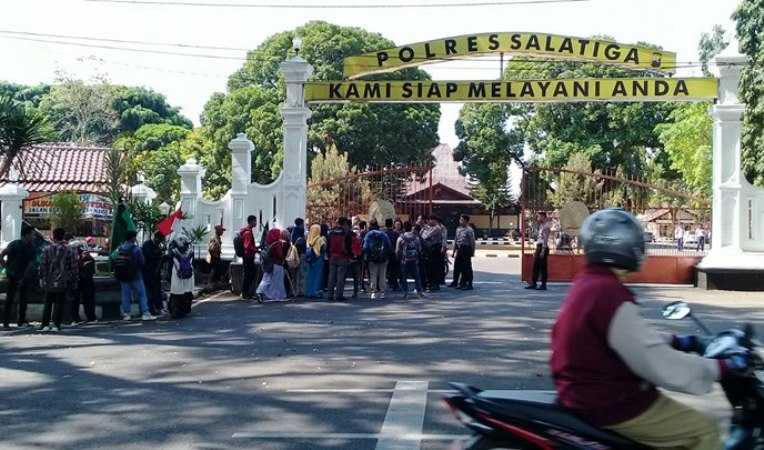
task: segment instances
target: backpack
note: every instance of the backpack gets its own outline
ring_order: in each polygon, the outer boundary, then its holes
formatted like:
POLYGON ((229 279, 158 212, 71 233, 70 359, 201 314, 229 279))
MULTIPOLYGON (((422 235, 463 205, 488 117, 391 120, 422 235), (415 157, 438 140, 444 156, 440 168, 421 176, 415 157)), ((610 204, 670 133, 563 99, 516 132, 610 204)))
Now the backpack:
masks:
POLYGON ((384 240, 380 235, 372 236, 371 248, 369 254, 369 259, 371 262, 380 263, 386 262, 388 260, 388 256, 385 248, 385 244, 384 240))
POLYGON ((45 285, 47 292, 65 292, 69 284, 70 272, 66 270, 66 260, 69 255, 69 251, 66 247, 60 246, 55 246, 47 250, 48 251, 54 253, 54 254, 50 262, 50 266, 46 275, 45 285))
POLYGON ((274 268, 274 262, 271 253, 273 245, 280 241, 277 241, 269 246, 264 247, 261 251, 261 261, 262 269, 264 273, 272 273, 274 268))
POLYGON ((362 243, 359 236, 355 233, 353 233, 352 236, 352 243, 351 247, 352 257, 355 259, 359 258, 362 254, 363 253, 362 248, 362 243))
POLYGON ((404 262, 408 262, 417 261, 419 256, 419 252, 417 246, 416 238, 409 237, 403 236, 403 242, 401 248, 401 258, 404 262))
POLYGON ((298 251, 295 245, 290 245, 285 261, 286 264, 289 269, 295 269, 299 267, 300 263, 300 259, 298 251))
POLYGON ((238 257, 243 257, 244 255, 244 248, 243 237, 242 237, 240 232, 235 235, 233 239, 233 243, 235 254, 238 257))
POLYGON ((193 275, 193 266, 190 257, 184 256, 179 256, 178 259, 178 265, 177 274, 180 279, 190 279, 193 275))
POLYGON ((133 282, 137 277, 138 268, 134 256, 134 247, 125 248, 121 246, 118 250, 116 257, 112 261, 112 268, 116 279, 121 282, 133 282))
POLYGON ((346 240, 347 234, 343 231, 334 230, 329 234, 329 239, 330 259, 348 259, 350 256, 347 251, 346 244, 346 240))

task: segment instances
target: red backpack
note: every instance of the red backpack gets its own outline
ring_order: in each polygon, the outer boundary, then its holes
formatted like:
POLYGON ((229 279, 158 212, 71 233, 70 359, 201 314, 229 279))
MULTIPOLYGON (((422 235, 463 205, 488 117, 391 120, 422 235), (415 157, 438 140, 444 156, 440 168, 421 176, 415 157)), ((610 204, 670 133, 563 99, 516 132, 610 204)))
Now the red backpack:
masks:
POLYGON ((359 258, 362 254, 362 245, 361 240, 357 233, 353 232, 352 237, 352 254, 354 259, 355 259, 359 258))
POLYGON ((346 244, 346 238, 347 234, 343 231, 337 230, 332 230, 329 234, 329 255, 330 259, 346 259, 351 258, 347 251, 346 244))

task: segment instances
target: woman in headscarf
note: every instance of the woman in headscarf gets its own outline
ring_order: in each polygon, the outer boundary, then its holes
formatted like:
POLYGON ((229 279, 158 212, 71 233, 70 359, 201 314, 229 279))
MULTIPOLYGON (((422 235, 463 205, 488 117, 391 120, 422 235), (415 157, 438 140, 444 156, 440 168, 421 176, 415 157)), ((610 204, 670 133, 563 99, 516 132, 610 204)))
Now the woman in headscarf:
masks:
POLYGON ((263 300, 284 301, 287 297, 284 282, 284 262, 289 246, 288 242, 283 240, 282 230, 275 228, 268 231, 266 238, 265 247, 263 250, 267 251, 267 259, 272 263, 272 267, 270 271, 266 270, 266 266, 271 265, 264 262, 264 272, 262 280, 257 289, 258 301, 262 302, 263 300))
POLYGON ((172 259, 172 268, 170 288, 170 299, 168 305, 169 312, 173 318, 178 318, 190 313, 193 298, 194 278, 193 263, 194 247, 185 235, 177 234, 171 241, 168 247, 168 252, 172 259))
POLYGON ((321 297, 324 264, 324 260, 326 252, 326 240, 321 231, 321 226, 317 224, 313 224, 310 228, 307 240, 306 258, 305 259, 308 271, 305 289, 305 293, 308 298, 316 299, 321 297))

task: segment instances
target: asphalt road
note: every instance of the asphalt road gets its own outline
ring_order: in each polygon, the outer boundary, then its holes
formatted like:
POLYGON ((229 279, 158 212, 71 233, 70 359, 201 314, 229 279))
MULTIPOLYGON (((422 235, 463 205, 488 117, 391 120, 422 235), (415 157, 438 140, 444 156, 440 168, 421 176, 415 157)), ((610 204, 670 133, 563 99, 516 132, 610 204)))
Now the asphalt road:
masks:
MULTIPOLYGON (((217 450, 228 449, 447 449, 466 432, 447 412, 441 400, 449 381, 467 382, 484 388, 515 389, 551 389, 547 366, 549 330, 567 286, 554 284, 547 292, 523 291, 517 275, 518 260, 509 258, 477 259, 476 290, 468 293, 447 290, 423 300, 404 300, 393 297, 383 301, 359 300, 347 304, 305 301, 259 305, 221 296, 197 304, 191 317, 180 321, 108 323, 69 328, 56 335, 29 332, 0 332, 0 449, 173 449, 217 450)), ((698 302, 697 314, 715 329, 729 326, 741 318, 763 325, 762 294, 712 294, 679 288, 638 289, 645 300, 645 316, 657 320, 659 305, 676 297, 698 302)), ((691 323, 660 322, 660 327, 691 331, 691 323)))

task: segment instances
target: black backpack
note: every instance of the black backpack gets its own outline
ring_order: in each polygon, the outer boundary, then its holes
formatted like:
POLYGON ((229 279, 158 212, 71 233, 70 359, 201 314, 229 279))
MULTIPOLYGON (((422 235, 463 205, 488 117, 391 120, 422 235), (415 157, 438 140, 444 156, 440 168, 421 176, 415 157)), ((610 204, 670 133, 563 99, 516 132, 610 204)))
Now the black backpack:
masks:
POLYGON ((134 248, 132 247, 127 248, 123 247, 120 247, 116 256, 112 261, 112 268, 116 279, 121 282, 133 282, 137 277, 138 268, 134 256, 134 248))
POLYGON ((233 243, 235 254, 238 257, 244 257, 244 248, 243 237, 242 237, 240 232, 235 235, 233 239, 233 243))
POLYGON ((261 263, 262 269, 264 273, 272 273, 274 268, 274 264, 273 259, 270 253, 273 245, 280 241, 277 241, 270 245, 263 248, 260 253, 261 257, 261 263))
POLYGON ((401 258, 404 262, 408 262, 417 261, 419 256, 416 239, 418 238, 405 236, 401 239, 403 239, 401 249, 401 258))
POLYGON ((384 238, 381 236, 377 235, 372 238, 371 249, 369 253, 369 260, 376 263, 388 262, 388 256, 385 250, 385 245, 384 238))

